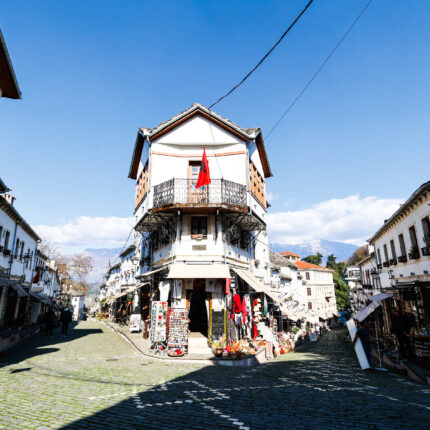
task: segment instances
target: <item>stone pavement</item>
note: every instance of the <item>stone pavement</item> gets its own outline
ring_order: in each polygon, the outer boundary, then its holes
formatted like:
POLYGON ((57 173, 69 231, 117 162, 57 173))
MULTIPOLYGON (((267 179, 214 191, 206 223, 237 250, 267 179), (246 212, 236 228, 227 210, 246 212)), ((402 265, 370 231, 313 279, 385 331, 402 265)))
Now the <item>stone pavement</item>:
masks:
POLYGON ((350 345, 342 342, 342 332, 332 332, 317 342, 305 345, 299 352, 289 354, 268 364, 250 368, 223 368, 201 364, 163 362, 144 357, 102 323, 88 321, 79 323, 66 339, 57 335, 50 339, 39 335, 0 356, 0 396, 1 402, 0 429, 43 429, 54 428, 77 429, 194 429, 211 428, 221 429, 348 428, 430 428, 430 388, 397 375, 360 370, 350 345))

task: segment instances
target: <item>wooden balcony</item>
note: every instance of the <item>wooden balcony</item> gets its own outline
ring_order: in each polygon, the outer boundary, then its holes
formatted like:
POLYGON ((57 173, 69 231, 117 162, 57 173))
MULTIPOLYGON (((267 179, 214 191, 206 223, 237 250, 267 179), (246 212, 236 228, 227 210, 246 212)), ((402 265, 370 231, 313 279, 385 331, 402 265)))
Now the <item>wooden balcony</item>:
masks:
POLYGON ((210 185, 195 189, 192 179, 181 179, 175 178, 154 186, 153 207, 153 212, 179 209, 192 210, 212 209, 219 208, 229 211, 243 212, 247 212, 247 199, 246 186, 224 179, 213 179, 210 185))

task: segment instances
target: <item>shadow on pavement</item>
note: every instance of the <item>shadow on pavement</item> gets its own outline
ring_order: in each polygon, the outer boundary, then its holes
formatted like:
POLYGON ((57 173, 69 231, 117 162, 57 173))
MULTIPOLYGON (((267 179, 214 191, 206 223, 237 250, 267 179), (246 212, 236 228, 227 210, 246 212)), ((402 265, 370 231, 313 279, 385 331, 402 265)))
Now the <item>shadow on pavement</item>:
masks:
MULTIPOLYGON (((405 393, 404 379, 399 380, 396 376, 360 370, 350 347, 339 340, 339 334, 333 333, 317 343, 304 346, 300 353, 291 353, 285 358, 252 368, 208 366, 160 385, 154 385, 149 390, 141 386, 126 399, 96 413, 66 425, 62 429, 192 429, 210 428, 223 429, 253 429, 316 428, 320 429, 345 428, 416 428, 418 423, 424 428, 430 428, 430 398, 423 399, 419 384, 405 393)), ((88 398, 88 402, 97 402, 97 396, 88 398)))
POLYGON ((70 342, 91 334, 102 333, 102 329, 83 329, 77 328, 78 323, 74 322, 69 325, 68 336, 64 336, 60 335, 61 327, 55 327, 53 336, 49 337, 45 335, 43 330, 39 333, 7 350, 0 353, 0 368, 18 363, 36 356, 42 355, 57 351, 60 349, 53 346, 66 342, 70 342))

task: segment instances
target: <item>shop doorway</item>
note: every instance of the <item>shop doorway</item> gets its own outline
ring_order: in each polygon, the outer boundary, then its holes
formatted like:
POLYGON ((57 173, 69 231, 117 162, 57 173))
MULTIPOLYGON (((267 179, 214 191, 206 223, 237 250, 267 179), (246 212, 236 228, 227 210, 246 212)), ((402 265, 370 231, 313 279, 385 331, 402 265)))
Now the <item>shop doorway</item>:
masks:
POLYGON ((206 294, 204 288, 196 288, 190 291, 189 306, 189 320, 190 318, 189 328, 191 332, 198 332, 202 334, 207 338, 208 332, 208 321, 206 305, 206 294))

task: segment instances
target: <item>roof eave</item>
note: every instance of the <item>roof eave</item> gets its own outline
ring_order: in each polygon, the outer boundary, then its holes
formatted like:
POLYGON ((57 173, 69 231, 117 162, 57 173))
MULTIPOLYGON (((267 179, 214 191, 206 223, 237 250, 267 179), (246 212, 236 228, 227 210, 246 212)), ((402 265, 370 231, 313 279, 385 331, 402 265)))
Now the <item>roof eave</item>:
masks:
POLYGON ((2 96, 13 99, 21 99, 21 94, 16 77, 10 58, 1 30, 0 31, 0 56, 4 59, 10 83, 12 88, 11 92, 6 92, 2 94, 2 96))
POLYGON ((265 147, 263 136, 261 130, 257 135, 255 139, 261 162, 262 162, 263 169, 265 178, 268 178, 273 176, 265 147))
POLYGON ((136 179, 139 166, 139 162, 142 154, 143 145, 144 147, 145 136, 141 129, 139 129, 137 135, 130 165, 129 173, 128 177, 131 179, 136 179))
POLYGON ((397 216, 410 204, 425 190, 428 189, 430 192, 430 181, 428 181, 420 186, 409 198, 404 204, 402 204, 400 208, 396 210, 392 216, 383 224, 371 238, 366 241, 369 243, 373 243, 373 242, 383 231, 386 227, 390 225, 392 221, 394 221, 397 216))

